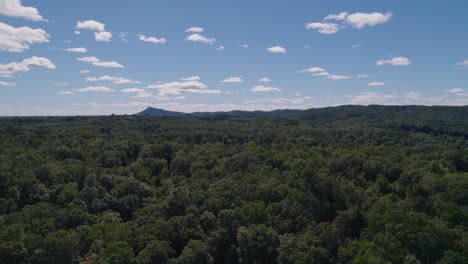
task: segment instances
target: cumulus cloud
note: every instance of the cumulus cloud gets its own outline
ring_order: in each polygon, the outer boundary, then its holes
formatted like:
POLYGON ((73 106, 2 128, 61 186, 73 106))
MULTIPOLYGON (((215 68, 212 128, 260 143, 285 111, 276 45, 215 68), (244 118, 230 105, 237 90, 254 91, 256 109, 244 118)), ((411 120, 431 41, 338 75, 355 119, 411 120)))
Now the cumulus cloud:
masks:
POLYGON ((341 29, 351 26, 355 28, 360 29, 367 27, 374 26, 385 23, 391 20, 392 14, 391 12, 383 13, 376 12, 370 13, 365 13, 359 12, 351 14, 347 12, 342 12, 337 14, 330 14, 324 18, 323 22, 315 22, 306 24, 306 29, 314 29, 323 34, 335 34, 341 29), (328 22, 332 20, 338 22, 336 23, 328 22))
POLYGON ((0 15, 3 15, 13 17, 17 17, 33 21, 48 21, 42 17, 37 9, 33 7, 29 7, 23 6, 20 0, 3 0, 1 1, 0 2, 0 15))
POLYGON ((183 81, 198 81, 202 79, 197 75, 198 76, 193 76, 185 78, 180 79, 183 81))
POLYGON ((367 85, 370 87, 375 87, 384 86, 387 84, 383 82, 372 82, 367 85))
POLYGON ((228 78, 227 78, 221 81, 221 83, 239 83, 244 81, 241 78, 237 77, 230 77, 228 78))
POLYGON ((213 38, 209 38, 199 34, 190 34, 186 39, 187 41, 198 42, 204 43, 207 44, 213 44, 216 40, 213 38))
POLYGON ((395 57, 391 59, 387 60, 380 60, 376 62, 376 65, 383 66, 381 65, 399 66, 407 66, 411 64, 411 62, 407 57, 403 57, 399 56, 401 57, 395 57))
POLYGON ((115 84, 133 84, 142 83, 139 81, 137 81, 121 77, 104 75, 106 76, 94 77, 90 77, 86 78, 86 81, 91 82, 102 81, 106 81, 111 82, 115 84))
POLYGON ((26 59, 20 62, 13 62, 6 64, 0 64, 0 75, 7 77, 9 77, 18 72, 25 72, 29 71, 33 68, 35 68, 56 69, 56 68, 55 64, 50 61, 49 59, 42 57, 37 57, 35 56, 28 59, 26 59))
POLYGON ((303 73, 313 73, 312 76, 322 76, 326 78, 326 79, 337 80, 342 80, 351 79, 352 77, 344 75, 341 75, 331 74, 324 69, 320 67, 313 67, 300 71, 303 73))
POLYGON ((184 93, 212 94, 218 94, 222 92, 218 90, 208 90, 206 85, 198 81, 184 81, 182 82, 176 82, 160 83, 152 85, 147 86, 146 88, 151 89, 157 89, 160 96, 173 95, 178 95, 184 93))
POLYGON ((164 44, 168 41, 164 38, 150 37, 145 36, 140 34, 139 36, 139 40, 146 42, 148 42, 156 44, 164 44))
POLYGON ((280 89, 275 87, 261 86, 255 86, 251 88, 251 91, 254 92, 278 92, 283 91, 280 89))
POLYGON ((338 32, 340 28, 338 24, 332 23, 325 23, 319 22, 315 22, 313 23, 307 23, 305 27, 307 28, 305 29, 316 29, 319 33, 326 34, 334 34, 338 32))
POLYGON ((111 33, 106 31, 101 31, 103 32, 96 32, 94 33, 95 39, 96 41, 103 42, 107 42, 111 41, 112 37, 112 35, 111 33))
POLYGON ((260 79, 259 78, 259 82, 262 82, 267 83, 272 81, 268 78, 268 77, 264 77, 260 79))
POLYGON ((267 48, 267 51, 270 53, 286 53, 286 49, 284 47, 278 46, 275 46, 267 48))
POLYGON ((112 92, 115 90, 105 86, 89 86, 84 88, 76 89, 73 91, 82 92, 88 92, 105 93, 112 92))
POLYGON ((185 32, 200 33, 204 31, 204 28, 200 27, 191 27, 187 29, 186 30, 185 32))
POLYGON ((384 94, 376 92, 363 92, 358 95, 353 97, 351 102, 354 104, 364 105, 375 104, 387 104, 392 102, 392 100, 396 98, 396 94, 384 94))
POLYGON ((358 13, 350 14, 346 19, 347 23, 359 29, 361 29, 367 26, 374 26, 380 24, 386 23, 386 22, 390 21, 391 17, 392 17, 392 13, 388 12, 384 14, 382 13, 376 12, 372 12, 374 13, 358 13))
POLYGON ((318 67, 311 67, 313 68, 309 68, 302 71, 304 73, 308 72, 309 73, 313 73, 324 72, 326 71, 322 68, 318 67))
POLYGON ((69 52, 82 53, 86 53, 87 51, 87 49, 82 47, 79 47, 75 48, 70 48, 64 49, 69 52))
POLYGON ((83 29, 93 31, 98 31, 100 32, 105 31, 105 24, 99 22, 94 20, 88 20, 84 21, 78 21, 76 27, 76 29, 83 29))
POLYGON ((0 86, 14 86, 17 84, 10 82, 0 81, 0 86))
POLYGON ((45 43, 49 42, 49 35, 44 30, 40 29, 34 29, 27 27, 20 27, 16 28, 4 23, 0 22, 0 50, 12 52, 21 52, 25 50, 29 49, 29 45, 37 43, 45 43))
POLYGON ((216 49, 219 51, 221 51, 225 49, 225 47, 224 46, 220 46, 216 49))
POLYGON ((95 66, 100 67, 119 68, 124 68, 124 66, 114 61, 103 61, 95 57, 82 57, 76 59, 79 61, 87 62, 95 66))

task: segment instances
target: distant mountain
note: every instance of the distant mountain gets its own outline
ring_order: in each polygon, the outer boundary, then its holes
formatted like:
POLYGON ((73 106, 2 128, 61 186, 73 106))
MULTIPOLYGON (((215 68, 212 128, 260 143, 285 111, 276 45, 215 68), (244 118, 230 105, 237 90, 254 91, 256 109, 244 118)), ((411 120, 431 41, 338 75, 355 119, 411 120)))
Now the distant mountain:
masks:
POLYGON ((141 116, 187 116, 187 114, 186 113, 171 111, 166 110, 157 108, 148 107, 143 111, 136 114, 136 115, 141 116))
POLYGON ((287 116, 301 112, 303 110, 290 110, 288 109, 284 110, 262 111, 245 111, 237 110, 226 112, 219 111, 215 112, 200 112, 186 113, 170 111, 158 108, 148 107, 143 111, 135 114, 139 116, 145 115, 143 116, 194 116, 198 117, 221 116, 248 116, 252 117, 257 116, 287 116))

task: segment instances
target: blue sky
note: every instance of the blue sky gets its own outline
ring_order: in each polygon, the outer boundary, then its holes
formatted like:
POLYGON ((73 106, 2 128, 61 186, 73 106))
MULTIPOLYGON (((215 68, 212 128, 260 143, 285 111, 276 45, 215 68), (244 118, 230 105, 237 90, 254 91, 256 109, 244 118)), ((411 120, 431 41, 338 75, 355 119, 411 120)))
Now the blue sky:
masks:
POLYGON ((132 114, 150 106, 185 112, 206 111, 300 109, 348 104, 388 104, 467 105, 468 101, 468 2, 451 0, 445 1, 400 0, 390 1, 360 0, 289 1, 243 0, 238 1, 190 0, 152 1, 89 0, 71 1, 56 0, 38 1, 0 0, 0 115, 63 115, 132 114))

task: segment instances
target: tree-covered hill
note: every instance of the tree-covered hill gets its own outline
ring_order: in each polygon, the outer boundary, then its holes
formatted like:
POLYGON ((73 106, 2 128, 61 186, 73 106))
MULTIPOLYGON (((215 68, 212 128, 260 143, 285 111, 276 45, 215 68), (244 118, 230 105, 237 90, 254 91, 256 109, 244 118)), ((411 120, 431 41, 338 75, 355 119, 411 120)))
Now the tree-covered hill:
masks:
POLYGON ((459 264, 468 262, 468 107, 378 106, 343 106, 339 107, 296 111, 211 113, 168 116, 48 117, 0 118, 0 263, 345 263, 420 263, 459 264))

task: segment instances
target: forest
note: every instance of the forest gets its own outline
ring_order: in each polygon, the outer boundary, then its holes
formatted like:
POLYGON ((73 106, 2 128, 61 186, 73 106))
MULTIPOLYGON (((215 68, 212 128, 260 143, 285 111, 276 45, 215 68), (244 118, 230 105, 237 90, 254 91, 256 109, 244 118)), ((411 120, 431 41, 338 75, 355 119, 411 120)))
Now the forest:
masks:
POLYGON ((428 264, 468 264, 468 107, 382 106, 342 106, 337 107, 296 111, 214 113, 210 115, 153 116, 147 115, 52 117, 0 117, 0 263, 36 263, 127 264, 165 263, 176 264, 201 263, 285 263, 428 264))

